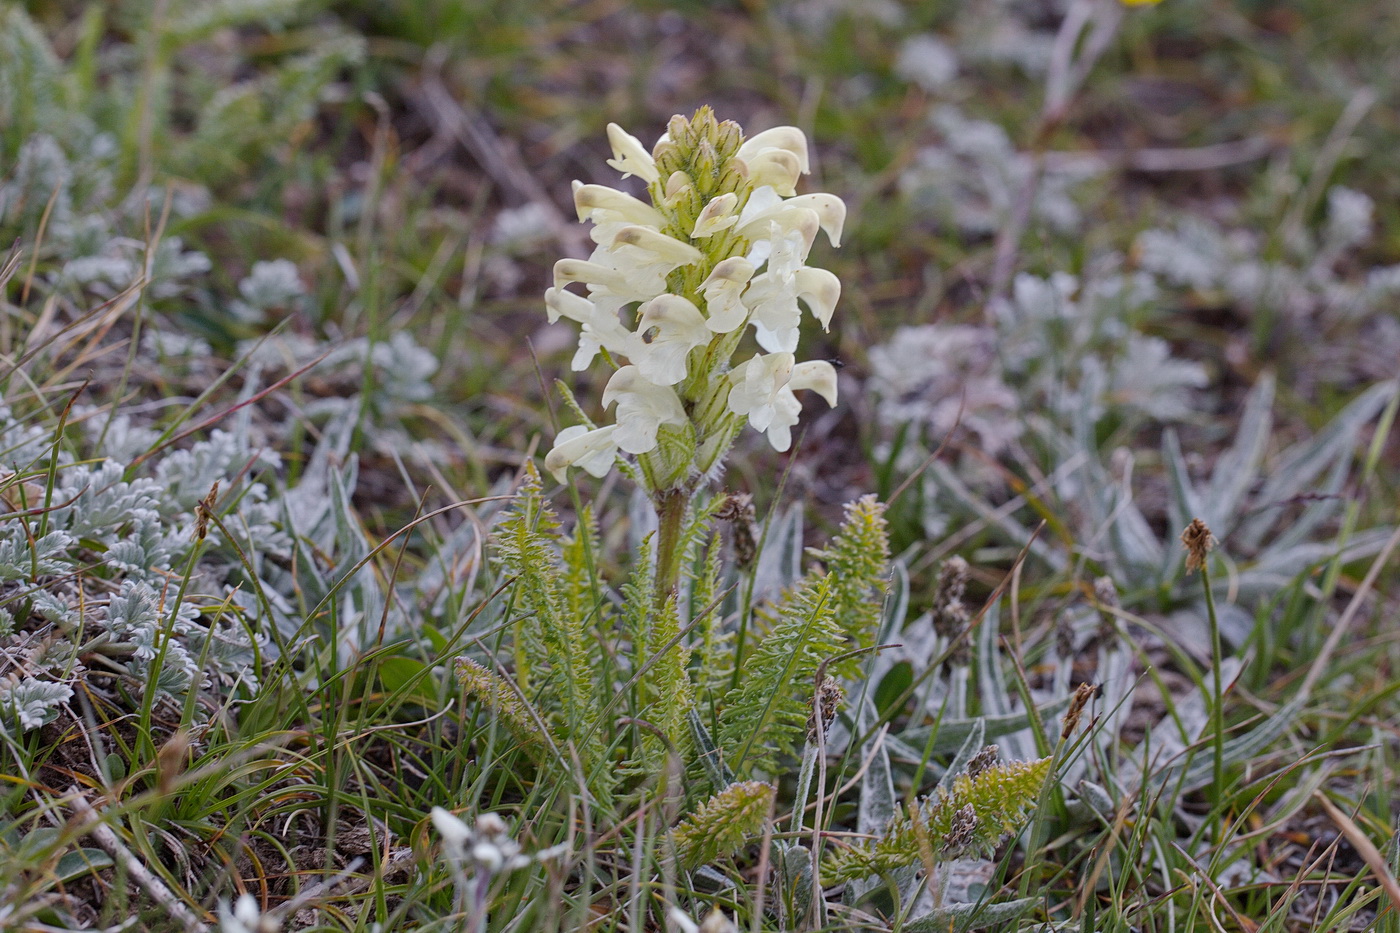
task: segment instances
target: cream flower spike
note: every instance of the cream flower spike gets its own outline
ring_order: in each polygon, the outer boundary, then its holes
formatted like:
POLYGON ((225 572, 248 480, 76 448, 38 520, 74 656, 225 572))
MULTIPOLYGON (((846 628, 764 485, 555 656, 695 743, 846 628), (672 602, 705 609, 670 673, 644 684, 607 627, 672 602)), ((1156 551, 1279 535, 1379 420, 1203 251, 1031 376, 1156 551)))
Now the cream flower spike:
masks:
POLYGON ((702 107, 692 116, 674 115, 651 150, 613 123, 607 129, 614 169, 645 180, 648 193, 636 197, 603 185, 573 184, 574 202, 579 218, 594 224, 588 235, 598 246, 587 259, 564 259, 554 265, 554 287, 544 296, 550 320, 566 317, 581 324, 573 367, 588 365, 603 350, 617 366, 601 396, 613 424, 562 431, 545 464, 562 480, 571 466, 604 475, 618 456, 635 457, 634 474, 656 504, 662 536, 658 556, 660 590, 674 589, 677 575, 675 532, 693 494, 720 474, 726 457, 746 421, 780 451, 788 449, 803 409, 794 391, 810 388, 834 404, 837 378, 829 364, 795 362, 805 307, 824 329, 830 325, 842 289, 834 274, 805 265, 814 240, 823 233, 839 246, 846 217, 845 205, 832 194, 797 194, 796 185, 811 169, 807 138, 796 126, 776 127, 744 140, 742 127, 702 107), (763 350, 742 364, 733 358, 751 324, 763 350), (571 293, 564 290, 576 281, 587 288, 571 293))
POLYGON ((634 174, 650 184, 659 180, 660 176, 653 158, 636 138, 629 134, 614 122, 607 125, 607 134, 615 158, 608 161, 609 165, 622 173, 623 179, 634 174))

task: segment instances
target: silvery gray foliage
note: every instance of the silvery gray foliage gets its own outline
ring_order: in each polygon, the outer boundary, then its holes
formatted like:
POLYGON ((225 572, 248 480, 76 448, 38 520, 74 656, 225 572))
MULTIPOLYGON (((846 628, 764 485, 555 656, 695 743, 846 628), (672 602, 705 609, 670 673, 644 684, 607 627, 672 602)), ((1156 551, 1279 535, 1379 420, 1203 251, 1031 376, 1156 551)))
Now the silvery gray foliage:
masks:
POLYGON ((73 537, 59 531, 54 531, 32 540, 24 527, 16 522, 9 522, 0 534, 0 583, 7 583, 27 578, 31 575, 52 575, 61 573, 69 568, 67 550, 73 543, 73 537))
POLYGON ((121 540, 128 525, 145 525, 158 521, 162 487, 152 479, 138 478, 129 482, 122 480, 126 470, 121 465, 109 459, 96 464, 75 464, 59 473, 60 484, 54 495, 54 502, 71 502, 49 513, 54 526, 65 530, 76 539, 95 538, 109 545, 121 540))
POLYGON ((58 716, 60 707, 72 698, 73 690, 65 684, 28 677, 13 676, 0 680, 0 727, 8 731, 17 726, 20 732, 37 728, 51 722, 58 716))
POLYGON ((1139 234, 1135 251, 1143 268, 1155 273, 1166 284, 1208 294, 1239 305, 1246 312, 1272 311, 1296 322, 1312 319, 1323 324, 1361 317, 1386 307, 1400 291, 1400 265, 1369 269, 1365 276, 1344 274, 1341 261, 1372 242, 1375 205, 1366 193, 1338 185, 1328 191, 1326 218, 1318 231, 1299 230, 1283 243, 1276 257, 1268 239, 1248 226, 1233 227, 1197 216, 1184 217, 1167 226, 1139 234))
MULTIPOLYGON (((1024 274, 1016 278, 1009 298, 996 305, 989 324, 932 324, 900 328, 889 342, 872 348, 870 388, 877 399, 877 415, 889 430, 909 432, 906 443, 925 439, 934 446, 956 426, 968 433, 981 452, 998 457, 1014 447, 1027 429, 1041 425, 1053 435, 1088 422, 1091 427, 1107 418, 1134 423, 1181 420, 1190 417, 1207 376, 1199 363, 1173 357, 1166 341, 1139 332, 1132 322, 1144 318, 1159 289, 1146 273, 1120 271, 1118 257, 1104 257, 1093 277, 1084 280, 1063 272, 1045 278, 1024 274)), ((927 448, 914 443, 901 462, 912 468, 925 457, 927 448)))
POLYGON ((52 444, 52 436, 46 427, 29 419, 16 418, 11 409, 4 401, 0 399, 0 461, 8 466, 17 464, 22 470, 46 456, 52 444))
POLYGON ((273 311, 281 316, 296 310, 303 304, 306 292, 295 264, 285 259, 261 261, 254 264, 248 275, 241 280, 238 287, 241 298, 230 302, 229 309, 238 318, 249 323, 263 323, 273 311))
POLYGON ((906 39, 901 45, 895 64, 895 72, 898 77, 917 85, 926 91, 933 93, 945 90, 957 77, 959 65, 957 54, 952 46, 942 38, 932 33, 921 33, 906 39))
POLYGON ((1235 308, 1248 316, 1267 315, 1295 332, 1308 333, 1311 347, 1308 371, 1298 375, 1321 382, 1358 383, 1388 378, 1400 349, 1400 320, 1391 312, 1400 293, 1400 266, 1377 267, 1360 273, 1347 260, 1374 240, 1374 203, 1367 194, 1338 185, 1328 191, 1325 219, 1317 230, 1298 228, 1276 243, 1243 222, 1233 225, 1193 215, 1179 218, 1167 226, 1145 231, 1136 238, 1135 253, 1142 268, 1155 274, 1165 291, 1182 290, 1235 308))
POLYGON ((877 414, 882 423, 892 427, 907 425, 916 430, 927 430, 934 437, 942 437, 959 425, 974 437, 981 450, 999 456, 1021 433, 1018 396, 1005 381, 997 346, 998 334, 993 328, 973 325, 947 324, 900 327, 889 341, 870 349, 871 378, 869 386, 878 397, 877 414))
MULTIPOLYGON (((1005 130, 997 124, 967 116, 956 105, 944 104, 932 108, 928 120, 941 141, 918 151, 913 164, 900 175, 899 190, 922 215, 945 228, 968 236, 991 236, 1008 222, 1015 204, 1033 170, 1031 157, 1018 151, 1005 130)), ((1053 231, 1065 233, 1079 228, 1083 216, 1073 197, 1076 188, 1102 171, 1096 164, 1063 159, 1041 174, 1033 206, 1034 216, 1053 231)))
MULTIPOLYGON (((255 660, 267 650, 269 639, 236 599, 227 604, 231 586, 247 586, 241 563, 216 526, 210 528, 189 586, 181 596, 180 580, 194 546, 195 505, 217 481, 232 508, 222 521, 243 550, 262 558, 291 555, 292 547, 269 488, 254 478, 277 464, 276 458, 250 447, 248 429, 214 432, 206 439, 156 458, 152 476, 126 479, 127 466, 111 458, 82 463, 60 448, 49 511, 10 520, 0 530, 0 598, 12 608, 24 600, 29 614, 18 622, 7 609, 7 624, 0 627, 0 656, 22 676, 5 688, 23 712, 6 720, 24 730, 51 718, 83 670, 76 647, 66 636, 80 634, 84 644, 101 644, 108 663, 119 663, 137 681, 151 681, 159 692, 179 697, 203 674, 203 683, 255 691, 259 680, 255 660), (105 582, 79 597, 67 581, 85 573, 105 582)), ((41 447, 33 431, 17 424, 7 409, 0 413, 0 437, 12 439, 12 449, 29 448, 36 458, 28 466, 31 477, 46 477, 54 451, 51 439, 41 447)), ((117 419, 104 442, 121 448, 138 437, 149 450, 150 433, 117 419)), ((93 434, 101 434, 100 417, 85 421, 93 434)), ((11 498, 20 484, 15 478, 8 483, 11 498)), ((26 493, 39 498, 42 487, 26 493)))

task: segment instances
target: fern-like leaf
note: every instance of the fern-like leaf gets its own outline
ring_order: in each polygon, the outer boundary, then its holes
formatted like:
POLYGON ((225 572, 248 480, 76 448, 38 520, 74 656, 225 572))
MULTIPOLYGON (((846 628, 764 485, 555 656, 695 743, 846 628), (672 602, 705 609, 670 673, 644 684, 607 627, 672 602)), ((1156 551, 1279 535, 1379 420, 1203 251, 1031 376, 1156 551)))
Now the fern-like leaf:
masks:
POLYGON ((809 709, 806 702, 813 690, 816 670, 823 661, 847 650, 843 633, 835 621, 831 603, 829 578, 810 576, 788 591, 775 610, 778 618, 753 655, 741 661, 744 670, 739 684, 725 695, 720 716, 719 741, 726 754, 726 764, 741 774, 756 768, 773 774, 778 755, 790 754, 806 732, 809 709))
MULTIPOLYGON (((885 506, 872 494, 846 504, 843 524, 826 549, 811 551, 824 564, 831 583, 831 605, 836 622, 849 641, 848 648, 867 647, 873 644, 879 625, 889 566, 889 542, 885 506)), ((832 673, 846 677, 856 676, 859 659, 853 658, 837 666, 832 673)))
POLYGON ((542 728, 542 720, 536 715, 532 715, 527 702, 503 677, 471 659, 460 657, 455 662, 456 676, 467 696, 481 704, 511 735, 531 758, 539 763, 550 746, 550 738, 542 728))
POLYGON ((515 578, 514 597, 528 611, 518 627, 516 681, 528 694, 537 672, 554 674, 549 688, 541 695, 559 698, 549 710, 558 716, 558 725, 566 735, 578 739, 590 770, 601 764, 606 753, 600 729, 594 728, 600 707, 595 698, 595 673, 588 647, 590 642, 583 618, 575 611, 576 595, 570 592, 570 579, 560 561, 558 521, 542 495, 541 481, 533 465, 527 464, 520 491, 495 537, 505 567, 515 578))
POLYGON ((680 864, 689 870, 736 852, 749 841, 759 836, 771 811, 776 792, 774 785, 758 781, 734 782, 711 797, 673 831, 672 836, 680 864))
POLYGON ((922 860, 926 845, 937 862, 989 852, 1007 835, 1018 830, 1036 800, 1051 767, 1050 757, 1027 762, 1000 763, 958 776, 949 791, 940 790, 915 804, 914 809, 891 822, 879 839, 841 849, 824 860, 822 868, 823 882, 828 885, 875 875, 884 875, 922 860))

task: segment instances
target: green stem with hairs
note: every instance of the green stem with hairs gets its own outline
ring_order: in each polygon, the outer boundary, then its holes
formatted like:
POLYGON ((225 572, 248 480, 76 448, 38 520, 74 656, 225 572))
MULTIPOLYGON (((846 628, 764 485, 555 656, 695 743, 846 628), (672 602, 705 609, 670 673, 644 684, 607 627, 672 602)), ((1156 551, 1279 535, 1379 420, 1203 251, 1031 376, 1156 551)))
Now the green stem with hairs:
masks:
POLYGON ((658 518, 657 567, 654 608, 659 611, 664 607, 666 600, 677 594, 682 556, 682 542, 685 520, 692 494, 681 488, 672 488, 656 494, 654 502, 658 518))

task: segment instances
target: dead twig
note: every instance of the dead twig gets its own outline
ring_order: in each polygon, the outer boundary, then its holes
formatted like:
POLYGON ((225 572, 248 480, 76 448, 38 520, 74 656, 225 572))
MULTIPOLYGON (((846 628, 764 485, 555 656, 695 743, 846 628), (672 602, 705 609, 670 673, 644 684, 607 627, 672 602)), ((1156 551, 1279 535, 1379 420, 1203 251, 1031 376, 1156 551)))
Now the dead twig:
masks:
POLYGON ((102 816, 91 806, 79 787, 70 788, 71 809, 88 823, 83 828, 98 846, 120 865, 130 878, 167 911, 169 915, 186 929, 203 933, 210 930, 170 888, 129 850, 114 831, 102 821, 102 816))

